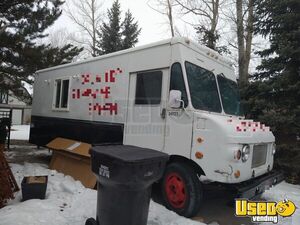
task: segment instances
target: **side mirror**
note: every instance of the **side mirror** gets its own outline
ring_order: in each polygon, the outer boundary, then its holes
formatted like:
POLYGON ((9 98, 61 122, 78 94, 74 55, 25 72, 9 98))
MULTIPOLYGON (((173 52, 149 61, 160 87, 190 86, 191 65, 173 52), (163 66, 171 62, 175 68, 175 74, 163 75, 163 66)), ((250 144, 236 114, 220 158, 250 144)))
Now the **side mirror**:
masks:
POLYGON ((169 96, 169 107, 174 108, 181 108, 181 102, 182 102, 181 98, 182 94, 181 91, 177 90, 171 90, 169 96))

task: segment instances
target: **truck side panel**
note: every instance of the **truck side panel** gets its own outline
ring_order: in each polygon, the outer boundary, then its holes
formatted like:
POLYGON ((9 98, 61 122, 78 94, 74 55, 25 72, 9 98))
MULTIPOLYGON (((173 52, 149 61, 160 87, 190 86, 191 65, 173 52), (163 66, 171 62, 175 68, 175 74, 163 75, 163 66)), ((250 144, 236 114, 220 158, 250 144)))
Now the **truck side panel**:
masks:
POLYGON ((85 141, 90 143, 119 142, 123 142, 123 127, 126 119, 129 83, 129 74, 133 72, 152 70, 158 68, 168 67, 170 63, 170 54, 171 48, 169 43, 126 53, 115 54, 91 61, 49 69, 39 72, 35 79, 32 118, 32 125, 30 137, 30 142, 42 145, 55 136, 59 136, 72 139, 85 141), (68 79, 68 103, 67 107, 57 107, 56 102, 57 89, 59 80, 63 81, 68 79))

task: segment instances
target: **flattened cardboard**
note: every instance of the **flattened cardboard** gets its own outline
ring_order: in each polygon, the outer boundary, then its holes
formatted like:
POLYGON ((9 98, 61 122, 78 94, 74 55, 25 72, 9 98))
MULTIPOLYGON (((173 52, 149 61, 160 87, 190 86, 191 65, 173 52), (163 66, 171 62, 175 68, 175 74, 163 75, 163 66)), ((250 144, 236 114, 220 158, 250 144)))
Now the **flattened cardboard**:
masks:
POLYGON ((47 144, 48 148, 53 150, 52 158, 50 164, 49 168, 57 171, 71 176, 76 180, 81 181, 84 186, 90 188, 94 188, 96 184, 96 177, 91 170, 91 163, 89 151, 91 145, 87 143, 79 142, 75 140, 66 139, 62 138, 57 138, 47 144))
POLYGON ((67 139, 58 137, 53 140, 46 145, 49 149, 62 151, 66 151, 71 153, 76 154, 83 156, 90 157, 89 150, 91 147, 91 145, 87 143, 81 142, 79 142, 75 140, 67 139))
POLYGON ((46 183, 47 179, 46 176, 28 176, 30 177, 26 177, 26 182, 27 184, 38 183, 46 183))

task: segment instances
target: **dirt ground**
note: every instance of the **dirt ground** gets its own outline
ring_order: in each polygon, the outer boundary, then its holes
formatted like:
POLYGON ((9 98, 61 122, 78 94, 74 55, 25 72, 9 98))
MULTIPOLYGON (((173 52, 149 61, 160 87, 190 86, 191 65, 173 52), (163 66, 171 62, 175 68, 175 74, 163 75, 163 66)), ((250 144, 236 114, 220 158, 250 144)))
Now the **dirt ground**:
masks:
MULTIPOLYGON (((249 218, 239 218, 235 217, 234 212, 234 207, 233 203, 232 198, 224 189, 212 187, 205 184, 204 189, 204 198, 202 206, 197 216, 193 220, 202 222, 213 225, 250 225, 252 224, 249 218)), ((12 141, 10 148, 6 153, 7 159, 9 163, 23 164, 26 163, 39 163, 49 165, 51 158, 51 153, 48 149, 42 148, 38 149, 36 146, 32 145, 25 141, 12 141)))

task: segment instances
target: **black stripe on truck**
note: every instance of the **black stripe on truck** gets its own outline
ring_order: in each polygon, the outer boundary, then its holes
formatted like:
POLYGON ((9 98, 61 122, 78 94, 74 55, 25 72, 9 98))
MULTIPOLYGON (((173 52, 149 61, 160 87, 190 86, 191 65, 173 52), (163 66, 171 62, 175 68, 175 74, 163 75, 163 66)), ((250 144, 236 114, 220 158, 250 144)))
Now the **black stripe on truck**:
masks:
POLYGON ((90 121, 80 120, 60 118, 51 117, 31 116, 31 124, 29 142, 36 145, 40 146, 44 146, 52 140, 57 137, 67 138, 92 144, 109 143, 115 143, 122 144, 123 140, 124 124, 90 121))

